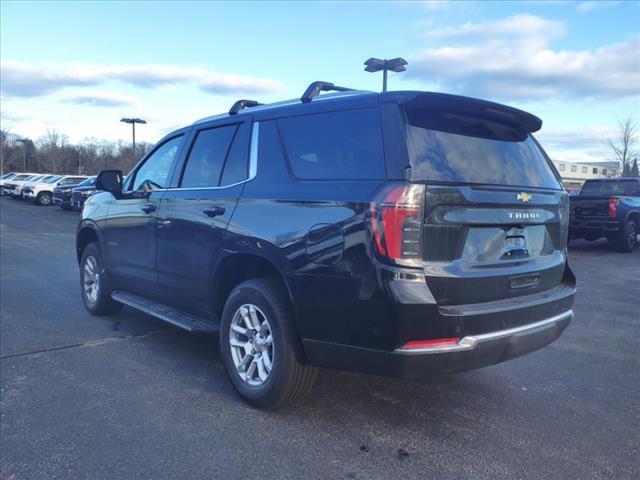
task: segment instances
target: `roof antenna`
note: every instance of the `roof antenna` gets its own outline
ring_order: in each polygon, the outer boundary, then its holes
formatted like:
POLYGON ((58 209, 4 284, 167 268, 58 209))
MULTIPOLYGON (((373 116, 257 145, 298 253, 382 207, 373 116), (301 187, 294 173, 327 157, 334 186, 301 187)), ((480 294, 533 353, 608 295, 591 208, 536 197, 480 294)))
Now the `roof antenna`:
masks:
POLYGON ((365 71, 372 73, 382 70, 383 72, 383 92, 387 92, 387 71, 398 72, 402 72, 406 70, 405 66, 409 63, 404 59, 400 57, 389 60, 374 58, 370 58, 364 63, 365 67, 365 71))

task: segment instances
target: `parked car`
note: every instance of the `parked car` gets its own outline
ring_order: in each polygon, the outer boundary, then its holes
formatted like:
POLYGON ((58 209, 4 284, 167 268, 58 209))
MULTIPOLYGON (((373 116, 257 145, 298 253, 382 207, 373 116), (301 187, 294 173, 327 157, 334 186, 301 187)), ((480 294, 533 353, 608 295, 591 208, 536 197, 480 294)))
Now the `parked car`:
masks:
POLYGON ((0 195, 4 195, 4 191, 3 187, 5 182, 10 180, 19 175, 19 173, 11 172, 1 175, 0 178, 0 195))
POLYGON ((44 184, 50 181, 54 181, 58 179, 63 177, 59 175, 43 175, 30 180, 23 183, 20 198, 23 200, 29 198, 31 198, 31 194, 34 186, 40 184, 44 184))
POLYGON ((44 176, 40 174, 27 173, 25 174, 21 174, 16 176, 9 181, 5 183, 3 187, 4 193, 10 196, 14 199, 20 199, 22 194, 22 188, 24 183, 32 180, 36 180, 42 176, 44 176))
POLYGON ((276 407, 299 398, 313 386, 317 366, 420 379, 430 373, 457 372, 491 365, 537 350, 558 338, 571 321, 576 280, 567 263, 568 197, 552 164, 531 134, 541 128, 541 119, 524 111, 491 102, 452 95, 418 92, 361 92, 314 81, 300 99, 268 105, 239 100, 228 114, 207 118, 167 135, 149 152, 123 181, 122 171, 102 171, 95 184, 102 191, 86 200, 78 228, 76 245, 82 297, 87 310, 94 315, 114 314, 125 304, 192 332, 219 332, 220 353, 231 383, 248 402, 260 408, 276 407), (319 97, 319 91, 339 90, 319 97))
POLYGON ((52 203, 59 206, 65 210, 69 210, 72 208, 71 203, 71 197, 73 188, 84 185, 93 178, 94 179, 96 177, 90 177, 85 179, 78 183, 72 184, 60 185, 54 188, 52 198, 52 203))
POLYGON ((49 205, 52 203, 53 191, 57 186, 70 185, 75 185, 87 178, 83 176, 53 176, 47 179, 42 179, 37 183, 33 183, 24 189, 25 190, 24 194, 25 198, 33 201, 39 205, 49 205))
POLYGON ((73 209, 81 210, 86 200, 91 196, 99 192, 95 187, 95 177, 91 177, 74 188, 72 189, 71 196, 70 204, 73 209))
POLYGON ((610 179, 595 179, 586 181, 577 197, 571 197, 570 204, 570 239, 576 239, 583 238, 589 241, 605 238, 623 252, 632 252, 638 245, 637 237, 640 232, 640 178, 622 178, 610 179))

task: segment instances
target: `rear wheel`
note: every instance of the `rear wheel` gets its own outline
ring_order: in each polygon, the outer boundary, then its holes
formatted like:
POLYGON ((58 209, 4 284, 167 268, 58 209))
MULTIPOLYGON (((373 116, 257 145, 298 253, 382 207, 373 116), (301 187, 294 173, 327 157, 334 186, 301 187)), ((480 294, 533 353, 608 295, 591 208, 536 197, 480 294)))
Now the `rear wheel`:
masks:
POLYGON ((52 197, 50 193, 48 192, 43 192, 39 193, 36 199, 36 204, 46 206, 50 205, 52 201, 52 197))
POLYGON ((250 404, 259 408, 276 408, 296 401, 304 396, 312 387, 317 376, 317 368, 305 363, 299 341, 295 332, 288 299, 277 281, 270 279, 256 279, 241 283, 229 295, 222 314, 220 338, 220 349, 225 368, 231 382, 240 395, 250 404))
POLYGON ((621 231, 616 243, 619 250, 623 252, 632 252, 636 248, 637 244, 637 236, 639 232, 638 225, 635 220, 629 220, 621 231))
POLYGON ((80 264, 80 284, 82 297, 86 308, 92 315, 99 316, 115 314, 122 308, 122 305, 112 300, 110 296, 112 291, 110 285, 109 277, 104 267, 100 252, 99 244, 95 241, 86 246, 83 252, 80 264))

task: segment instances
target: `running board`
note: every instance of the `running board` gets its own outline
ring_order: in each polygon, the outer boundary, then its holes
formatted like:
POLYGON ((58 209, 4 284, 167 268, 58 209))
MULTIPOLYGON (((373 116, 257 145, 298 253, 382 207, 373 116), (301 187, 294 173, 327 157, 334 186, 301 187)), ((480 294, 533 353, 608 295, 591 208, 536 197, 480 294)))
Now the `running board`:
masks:
POLYGON ((111 298, 115 301, 150 315, 183 329, 193 333, 218 333, 219 327, 203 317, 196 316, 173 308, 138 295, 122 291, 112 291, 111 298))

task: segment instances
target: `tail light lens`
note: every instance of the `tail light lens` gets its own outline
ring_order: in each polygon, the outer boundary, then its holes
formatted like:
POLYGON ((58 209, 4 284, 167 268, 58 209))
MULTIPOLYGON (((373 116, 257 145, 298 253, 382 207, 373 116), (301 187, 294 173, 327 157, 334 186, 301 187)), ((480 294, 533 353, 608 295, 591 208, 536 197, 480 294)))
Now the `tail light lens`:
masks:
POLYGON ((617 217, 617 207, 619 203, 619 199, 615 198, 611 198, 609 199, 608 212, 608 216, 612 219, 616 219, 617 217))
POLYGON ((386 184, 376 195, 376 199, 371 205, 371 223, 374 248, 378 256, 387 261, 401 265, 412 266, 417 266, 421 265, 422 229, 422 221, 425 189, 424 185, 407 183, 395 183, 386 184))
POLYGON ((570 216, 570 208, 569 195, 565 192, 560 199, 559 208, 560 238, 562 248, 566 248, 568 241, 569 222, 570 216))

